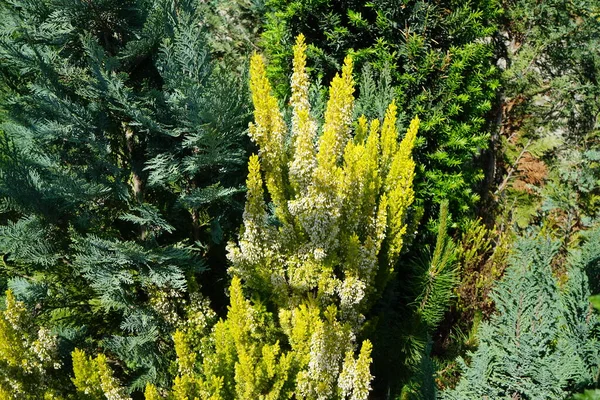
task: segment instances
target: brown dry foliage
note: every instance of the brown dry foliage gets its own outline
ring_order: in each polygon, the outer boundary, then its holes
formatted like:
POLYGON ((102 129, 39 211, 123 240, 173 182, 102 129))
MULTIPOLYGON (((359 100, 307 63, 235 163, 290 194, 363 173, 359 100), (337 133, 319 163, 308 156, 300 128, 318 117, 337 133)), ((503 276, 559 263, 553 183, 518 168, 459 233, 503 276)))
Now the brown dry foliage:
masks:
POLYGON ((515 190, 524 191, 528 193, 533 194, 532 186, 542 186, 548 174, 548 167, 543 161, 535 157, 530 153, 526 151, 518 162, 517 167, 518 176, 513 183, 513 187, 515 190))

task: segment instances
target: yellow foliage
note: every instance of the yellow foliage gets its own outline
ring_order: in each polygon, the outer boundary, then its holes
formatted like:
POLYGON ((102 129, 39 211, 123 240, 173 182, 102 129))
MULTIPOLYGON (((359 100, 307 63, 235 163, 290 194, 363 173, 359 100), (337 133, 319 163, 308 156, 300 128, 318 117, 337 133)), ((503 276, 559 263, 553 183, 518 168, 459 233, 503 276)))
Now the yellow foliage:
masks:
MULTIPOLYGON (((292 94, 290 102, 294 113, 294 117, 297 118, 297 113, 302 110, 309 111, 310 107, 308 96, 309 86, 308 74, 306 72, 306 47, 304 35, 300 34, 297 38, 296 43, 293 49, 294 58, 293 61, 293 72, 291 80, 291 88, 292 94)), ((294 133, 300 124, 293 119, 292 123, 293 123, 292 129, 294 133)))
POLYGON ((11 366, 19 367, 23 365, 27 362, 27 352, 25 344, 19 331, 19 327, 23 325, 22 319, 25 312, 25 308, 23 304, 17 301, 11 291, 6 291, 6 309, 0 318, 0 360, 11 366))
POLYGON ((114 376, 105 355, 99 354, 95 359, 87 355, 79 349, 75 349, 72 354, 74 377, 72 380, 80 396, 86 399, 95 400, 129 400, 130 398, 114 376))
POLYGON ((264 199, 263 183, 260 170, 260 163, 257 155, 251 155, 249 160, 248 169, 249 170, 246 182, 247 188, 247 201, 245 207, 246 214, 250 217, 259 217, 258 222, 262 222, 261 220, 266 214, 264 199))
POLYGON ((1 387, 0 388, 0 400, 13 400, 13 396, 6 390, 1 387))
POLYGON ((371 342, 356 343, 356 339, 369 306, 368 296, 376 295, 375 279, 380 271, 389 272, 401 250, 407 211, 414 198, 412 186, 415 164, 411 156, 419 121, 415 118, 402 141, 398 144, 397 107, 392 101, 382 122, 361 117, 353 122, 354 84, 351 58, 346 58, 341 72, 331 82, 321 135, 316 120, 310 113, 308 75, 306 71, 306 44, 303 36, 299 36, 294 47, 294 69, 291 81, 292 131, 288 131, 266 75, 264 59, 257 54, 251 58, 250 79, 255 121, 250 126, 250 136, 259 146, 259 153, 250 157, 244 223, 238 241, 229 243, 228 249, 232 278, 227 319, 218 322, 206 342, 201 367, 194 372, 195 357, 181 333, 174 335, 180 370, 172 391, 176 399, 193 398, 280 399, 289 398, 366 400, 370 390, 371 342), (267 198, 274 204, 274 212, 266 207, 267 198), (253 293, 253 301, 247 300, 248 293, 253 293), (380 254, 384 247, 389 254, 380 254))
POLYGON ((277 210, 279 218, 285 219, 287 214, 284 208, 285 204, 285 195, 283 189, 283 174, 282 167, 286 162, 284 151, 284 139, 287 130, 282 116, 279 110, 277 99, 272 94, 271 86, 266 76, 265 64, 262 56, 255 54, 251 57, 250 68, 250 85, 253 103, 255 105, 254 116, 255 122, 250 124, 249 129, 250 136, 260 147, 264 162, 263 166, 265 173, 265 181, 277 210))
POLYGON ((162 397, 155 386, 151 384, 147 384, 144 394, 144 396, 145 400, 162 400, 162 397))
POLYGON ((346 57, 342 71, 342 75, 336 74, 331 83, 330 88, 329 97, 325 113, 323 132, 318 145, 316 180, 323 188, 331 187, 335 182, 338 177, 338 172, 339 168, 337 164, 342 157, 344 148, 350 137, 350 129, 352 121, 352 112, 354 100, 354 81, 352 75, 353 65, 351 57, 346 57))
POLYGON ((187 343, 184 334, 180 331, 176 331, 173 337, 177 358, 178 370, 180 375, 185 375, 193 373, 194 366, 196 361, 196 353, 192 352, 187 343))
POLYGON ((51 371, 59 369, 63 365, 59 362, 57 348, 57 339, 48 329, 35 327, 32 320, 32 316, 23 303, 17 300, 11 291, 7 291, 5 300, 6 309, 0 312, 0 398, 21 399, 36 399, 40 398, 59 399, 56 389, 63 389, 60 384, 52 381, 51 371))
MULTIPOLYGON (((197 353, 191 349, 188 343, 188 339, 184 333, 178 331, 173 335, 177 357, 178 374, 175 378, 170 393, 167 393, 167 398, 174 400, 220 400, 224 398, 222 395, 223 385, 223 378, 217 376, 211 375, 211 370, 207 368, 203 374, 198 373, 195 368, 197 353)), ((145 400, 157 400, 163 398, 156 387, 152 385, 147 385, 145 393, 145 400)))
POLYGON ((389 230, 388 228, 389 251, 388 258, 390 266, 394 265, 401 251, 403 242, 403 236, 406 230, 406 226, 404 222, 407 210, 414 200, 414 195, 413 184, 415 163, 411 155, 420 122, 418 118, 413 119, 407 132, 396 152, 393 157, 390 169, 386 179, 386 190, 389 196, 388 200, 389 214, 388 218, 389 230))
POLYGON ((369 303, 365 298, 376 293, 375 278, 382 267, 386 273, 392 269, 402 248, 406 214, 414 198, 412 186, 415 164, 411 155, 419 122, 416 118, 402 141, 398 143, 396 102, 389 105, 382 123, 378 120, 369 121, 363 116, 353 123, 354 84, 352 59, 347 57, 341 72, 331 82, 321 135, 317 140, 318 127, 310 112, 305 38, 300 34, 294 47, 294 68, 291 80, 292 94, 290 102, 292 109, 291 133, 283 133, 281 114, 266 78, 264 60, 256 55, 251 70, 251 88, 255 110, 255 123, 251 127, 251 135, 260 147, 259 156, 250 158, 248 185, 249 191, 242 238, 229 246, 230 271, 235 275, 232 283, 231 306, 227 322, 236 344, 236 388, 239 398, 250 397, 264 376, 272 376, 273 371, 255 360, 258 349, 250 338, 255 328, 249 325, 255 308, 242 297, 241 283, 235 276, 243 277, 245 285, 257 291, 270 293, 270 299, 279 309, 279 323, 292 349, 287 355, 279 353, 273 343, 261 345, 263 362, 273 363, 277 358, 289 357, 298 370, 295 380, 296 396, 311 398, 337 398, 339 385, 345 384, 347 395, 354 399, 366 399, 370 388, 370 343, 364 342, 360 355, 355 359, 356 344, 353 339, 361 325, 362 315, 369 303), (271 224, 265 214, 260 165, 265 178, 268 195, 273 201, 278 225, 271 224), (275 170, 289 172, 280 174, 278 184, 272 177, 275 170), (381 257, 380 253, 385 240, 389 252, 381 257), (251 232, 270 232, 266 234, 252 236, 251 232), (247 332, 244 341, 238 329, 247 332), (386 265, 379 265, 381 259, 386 259, 386 265), (342 372, 342 364, 347 366, 346 372, 342 372), (264 220, 262 227, 255 225, 264 220))

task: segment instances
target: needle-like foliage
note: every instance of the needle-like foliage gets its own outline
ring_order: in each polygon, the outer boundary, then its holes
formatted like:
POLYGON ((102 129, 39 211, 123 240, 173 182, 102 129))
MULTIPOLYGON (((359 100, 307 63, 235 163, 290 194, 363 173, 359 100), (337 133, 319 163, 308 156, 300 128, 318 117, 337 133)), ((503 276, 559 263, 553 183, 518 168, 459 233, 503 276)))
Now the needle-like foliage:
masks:
MULTIPOLYGON (((415 165, 411 155, 420 121, 415 118, 402 141, 398 142, 396 127, 396 104, 390 103, 383 122, 361 118, 353 122, 354 85, 351 58, 347 58, 341 72, 332 80, 322 126, 312 117, 308 98, 309 84, 305 66, 306 43, 300 34, 294 48, 294 72, 292 76, 291 127, 287 125, 272 91, 262 56, 254 54, 250 67, 250 85, 254 107, 254 120, 248 132, 259 148, 259 154, 250 157, 247 184, 248 191, 241 232, 237 241, 229 244, 232 280, 227 318, 217 323, 210 338, 200 346, 203 359, 196 362, 201 367, 196 374, 192 373, 195 355, 192 348, 179 353, 179 374, 173 386, 173 393, 180 393, 186 381, 186 396, 203 398, 274 399, 293 397, 311 399, 367 399, 371 388, 371 343, 367 340, 359 342, 365 315, 378 295, 401 252, 407 212, 414 196, 412 187, 415 165)), ((176 341, 183 350, 190 341, 180 334, 176 341)), ((155 395, 155 388, 148 387, 148 399, 155 395)))

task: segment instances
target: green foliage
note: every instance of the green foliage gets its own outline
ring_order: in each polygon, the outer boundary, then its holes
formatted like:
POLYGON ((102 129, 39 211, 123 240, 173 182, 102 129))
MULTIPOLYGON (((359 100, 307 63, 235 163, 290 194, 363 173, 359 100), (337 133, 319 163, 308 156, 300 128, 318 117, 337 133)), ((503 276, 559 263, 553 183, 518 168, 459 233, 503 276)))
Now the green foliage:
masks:
POLYGON ((203 16, 208 34, 207 41, 214 53, 224 67, 229 68, 234 66, 241 71, 245 71, 247 67, 246 61, 249 54, 256 50, 256 45, 259 40, 261 28, 266 12, 265 0, 212 0, 214 1, 198 2, 197 6, 203 16))
POLYGON ((515 220, 521 228, 532 222, 544 221, 552 225, 558 236, 569 238, 582 227, 589 227, 598 216, 598 155, 596 149, 598 145, 598 101, 600 68, 599 47, 600 28, 597 19, 599 10, 597 2, 585 0, 575 2, 515 0, 507 3, 507 12, 502 24, 505 35, 500 45, 502 57, 501 62, 507 66, 503 74, 503 121, 499 137, 503 139, 504 162, 509 165, 506 177, 496 194, 501 194, 502 203, 507 210, 514 209, 515 220))
POLYGON ((403 307, 392 311, 388 310, 379 317, 384 320, 377 326, 374 341, 376 348, 376 360, 380 362, 374 366, 376 375, 388 385, 391 395, 401 399, 434 399, 437 391, 434 376, 438 363, 432 357, 433 338, 440 326, 455 297, 454 291, 458 283, 457 247, 448 234, 448 224, 450 217, 447 202, 442 202, 437 227, 438 234, 434 250, 425 245, 420 258, 412 264, 411 279, 403 283, 400 290, 402 301, 395 301, 403 307))
MULTIPOLYGON (((486 287, 489 287, 489 280, 493 280, 499 276, 498 271, 482 271, 483 266, 490 263, 491 251, 493 247, 493 240, 492 236, 495 231, 487 228, 480 219, 469 221, 457 247, 457 255, 460 266, 460 285, 457 289, 457 307, 459 311, 467 314, 467 319, 471 319, 476 312, 483 309, 481 302, 485 296, 484 292, 486 287)), ((500 247, 501 239, 496 244, 496 248, 500 247)))
POLYGON ((448 215, 448 202, 443 202, 440 211, 437 240, 433 253, 420 267, 420 273, 421 281, 419 285, 422 289, 416 300, 417 305, 417 309, 416 313, 425 324, 430 332, 436 329, 442 320, 451 303, 454 293, 454 289, 458 282, 456 263, 456 247, 451 238, 448 237, 447 229, 448 215))
POLYGON ((596 400, 600 399, 600 390, 596 389, 594 390, 586 390, 582 393, 575 394, 572 398, 572 400, 596 400))
POLYGON ((584 269, 587 273, 591 292, 594 296, 600 294, 600 252, 598 249, 598 245, 600 242, 600 227, 597 226, 593 229, 591 229, 583 234, 583 242, 579 251, 581 262, 584 267, 584 269))
POLYGON ((456 388, 443 392, 443 399, 469 399, 486 397, 492 399, 515 397, 542 399, 566 398, 571 393, 595 382, 600 366, 600 347, 595 337, 597 321, 590 317, 591 311, 583 260, 576 252, 568 259, 568 280, 560 287, 552 273, 551 264, 558 248, 557 243, 540 236, 520 238, 517 242, 505 276, 498 284, 493 294, 497 312, 489 322, 483 322, 478 330, 479 346, 476 352, 469 354, 470 360, 468 365, 462 360, 464 374, 456 388))
MULTIPOLYGON (((400 124, 406 126, 410 118, 417 114, 423 121, 420 137, 415 152, 418 169, 416 184, 419 204, 424 201, 426 219, 433 217, 435 208, 431 204, 447 199, 457 219, 470 215, 479 198, 478 189, 484 174, 475 159, 487 146, 488 136, 485 116, 491 109, 499 83, 496 69, 492 64, 491 38, 495 31, 495 19, 500 11, 496 2, 487 0, 470 2, 409 0, 400 2, 376 1, 339 1, 271 0, 263 37, 263 44, 270 62, 269 75, 274 81, 276 89, 280 94, 289 94, 286 78, 291 72, 290 58, 293 38, 302 32, 309 39, 308 60, 315 74, 329 79, 340 66, 346 54, 351 54, 358 65, 371 64, 376 71, 390 70, 390 78, 383 71, 384 79, 391 79, 399 109, 404 113, 400 115, 400 124)), ((383 91, 382 96, 387 98, 390 94, 383 91)))
POLYGON ((0 2, 0 67, 3 83, 9 88, 0 107, 6 110, 0 145, 0 254, 4 255, 0 272, 22 300, 36 307, 39 321, 58 329, 81 347, 96 350, 99 345, 120 361, 126 379, 133 389, 142 389, 148 381, 167 383, 172 334, 179 323, 189 283, 208 266, 201 254, 211 251, 224 258, 224 241, 241 218, 241 201, 246 127, 248 122, 247 91, 241 80, 211 62, 200 9, 191 1, 145 0, 60 1, 20 1, 0 2))
POLYGON ((598 104, 596 100, 599 88, 597 84, 600 64, 599 47, 598 4, 594 1, 584 0, 575 2, 516 0, 509 2, 505 17, 508 45, 508 67, 504 75, 505 90, 510 99, 521 97, 520 102, 510 111, 518 115, 528 115, 525 123, 528 133, 548 134, 554 131, 560 137, 576 142, 597 129, 598 104))

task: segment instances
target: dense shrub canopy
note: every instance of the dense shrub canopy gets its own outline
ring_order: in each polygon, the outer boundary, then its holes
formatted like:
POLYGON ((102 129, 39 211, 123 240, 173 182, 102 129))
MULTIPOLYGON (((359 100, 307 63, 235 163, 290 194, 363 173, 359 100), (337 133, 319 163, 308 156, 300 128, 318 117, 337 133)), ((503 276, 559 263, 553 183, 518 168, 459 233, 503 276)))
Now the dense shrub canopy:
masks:
POLYGON ((168 353, 181 302, 195 274, 207 269, 202 253, 214 243, 219 243, 237 221, 242 210, 234 195, 241 190, 247 103, 243 87, 211 62, 199 23, 203 20, 191 3, 177 5, 159 1, 93 2, 2 2, 1 66, 8 89, 1 106, 6 110, 0 146, 0 194, 3 214, 0 229, 0 252, 6 256, 2 268, 3 280, 28 304, 39 308, 40 317, 70 340, 81 345, 102 346, 124 362, 123 368, 136 377, 136 387, 143 387, 145 382, 165 379, 168 362, 161 354, 168 353))
POLYGON ((90 400, 377 399, 600 399, 600 288, 599 73, 600 7, 595 0, 435 0, 365 1, 309 0, 0 0, 0 399, 90 400))
POLYGON ((330 77, 338 68, 346 54, 351 54, 358 65, 371 64, 376 72, 389 70, 394 93, 400 112, 399 124, 405 127, 416 114, 423 121, 421 127, 422 132, 415 151, 418 175, 416 190, 418 198, 427 209, 426 218, 432 217, 430 205, 448 199, 455 216, 472 215, 473 208, 480 196, 478 188, 483 178, 483 172, 474 159, 488 146, 488 124, 485 118, 492 106, 498 84, 498 75, 492 61, 492 36, 496 29, 494 20, 498 10, 496 1, 404 1, 400 2, 378 1, 297 1, 269 1, 272 10, 268 15, 268 23, 263 36, 263 41, 270 63, 269 73, 281 94, 290 92, 285 80, 291 70, 290 58, 293 38, 301 32, 310 39, 308 58, 315 75, 330 77))

